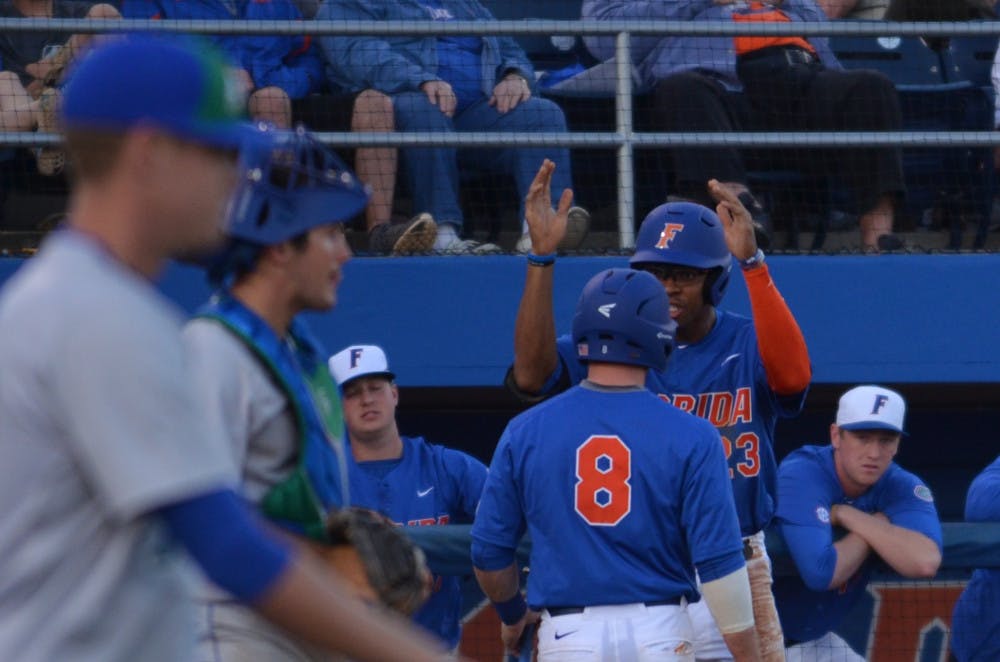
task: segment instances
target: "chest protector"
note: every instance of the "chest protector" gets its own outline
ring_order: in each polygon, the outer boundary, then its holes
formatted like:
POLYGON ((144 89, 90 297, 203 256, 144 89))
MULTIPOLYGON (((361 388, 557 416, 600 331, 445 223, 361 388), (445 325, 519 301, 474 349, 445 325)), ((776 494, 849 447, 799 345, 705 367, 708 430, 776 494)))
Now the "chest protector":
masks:
POLYGON ((234 334, 251 350, 286 397, 295 420, 298 435, 296 468, 290 475, 267 492, 261 504, 263 512, 268 518, 284 527, 316 540, 325 540, 325 514, 349 504, 347 471, 344 453, 344 425, 339 393, 328 370, 324 352, 297 320, 293 320, 288 337, 280 339, 261 318, 232 297, 224 295, 215 298, 196 315, 200 318, 215 320, 234 334))

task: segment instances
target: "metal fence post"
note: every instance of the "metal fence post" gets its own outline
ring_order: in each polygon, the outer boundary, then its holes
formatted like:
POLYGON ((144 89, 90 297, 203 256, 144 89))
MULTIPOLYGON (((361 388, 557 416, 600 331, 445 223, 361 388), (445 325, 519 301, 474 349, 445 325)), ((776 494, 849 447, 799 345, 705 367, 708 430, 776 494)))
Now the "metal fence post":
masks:
POLYGON ((616 34, 616 93, 615 97, 616 119, 616 129, 620 142, 617 149, 618 224, 619 232, 619 248, 630 249, 634 247, 634 216, 635 212, 633 129, 632 72, 630 49, 630 33, 623 31, 616 34))

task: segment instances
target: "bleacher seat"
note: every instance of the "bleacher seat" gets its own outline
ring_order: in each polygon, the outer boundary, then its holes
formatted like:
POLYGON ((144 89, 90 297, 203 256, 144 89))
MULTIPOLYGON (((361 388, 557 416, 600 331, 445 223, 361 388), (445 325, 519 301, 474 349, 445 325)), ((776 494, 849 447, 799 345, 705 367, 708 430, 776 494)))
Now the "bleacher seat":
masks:
MULTIPOLYGON (((955 65, 947 43, 939 50, 931 49, 920 37, 836 37, 830 39, 831 48, 846 68, 878 70, 894 82, 899 95, 903 118, 903 129, 910 131, 978 131, 992 128, 992 99, 978 81, 957 77, 963 70, 955 65)), ((950 231, 949 248, 961 249, 964 219, 973 219, 977 227, 973 245, 978 248, 985 244, 994 187, 992 153, 989 148, 911 148, 904 150, 904 170, 908 189, 906 210, 917 216, 930 209, 945 217, 950 231)), ((963 60, 971 77, 973 56, 963 60)))
POLYGON ((981 87, 992 89, 991 72, 995 53, 997 49, 998 38, 995 34, 985 36, 953 37, 948 40, 947 46, 942 52, 946 80, 951 81, 967 80, 981 87))
MULTIPOLYGON (((586 52, 581 39, 572 33, 563 35, 520 35, 514 37, 525 51, 538 71, 545 71, 561 69, 587 59, 586 52)), ((483 5, 499 20, 580 20, 582 0, 481 0, 483 5)), ((588 60, 585 64, 593 63, 588 60)))

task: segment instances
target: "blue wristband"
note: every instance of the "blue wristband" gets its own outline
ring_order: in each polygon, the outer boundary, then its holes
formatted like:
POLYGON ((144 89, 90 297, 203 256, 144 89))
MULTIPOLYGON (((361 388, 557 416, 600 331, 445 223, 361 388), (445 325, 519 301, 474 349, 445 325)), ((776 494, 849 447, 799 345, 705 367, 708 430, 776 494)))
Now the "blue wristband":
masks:
POLYGON ((545 255, 536 255, 528 252, 527 257, 529 265, 534 266, 545 267, 552 266, 556 259, 556 253, 553 253, 545 255))
POLYGON ((527 605, 524 597, 519 590, 513 597, 506 601, 502 602, 494 602, 493 605, 497 612, 502 622, 506 625, 513 625, 519 622, 523 617, 527 610, 527 605))

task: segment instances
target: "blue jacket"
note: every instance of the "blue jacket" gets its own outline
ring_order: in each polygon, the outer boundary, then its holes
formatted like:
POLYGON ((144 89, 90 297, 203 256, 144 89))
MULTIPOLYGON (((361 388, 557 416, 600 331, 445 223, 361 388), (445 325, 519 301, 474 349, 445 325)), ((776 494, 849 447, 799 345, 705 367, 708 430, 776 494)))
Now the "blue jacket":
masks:
MULTIPOLYGON (((323 80, 323 67, 321 58, 310 36, 240 35, 217 35, 211 39, 226 55, 232 64, 247 71, 257 88, 272 86, 280 87, 292 98, 300 98, 318 89, 323 80)), ((235 0, 235 15, 222 0, 122 0, 122 16, 129 18, 226 20, 263 20, 278 21, 303 20, 302 14, 291 0, 235 0)))
MULTIPOLYGON (((736 59, 733 38, 725 36, 703 37, 682 35, 661 37, 632 37, 632 60, 638 66, 643 85, 652 86, 657 81, 679 72, 697 70, 712 72, 730 89, 742 89, 736 74, 736 59)), ((584 0, 582 11, 584 19, 611 21, 624 20, 637 22, 661 20, 696 21, 731 21, 733 11, 746 11, 748 3, 738 0, 732 4, 720 5, 713 0, 584 0)), ((813 0, 784 0, 779 7, 793 21, 826 21, 827 17, 813 0)), ((599 59, 608 60, 615 55, 614 36, 585 37, 585 43, 592 54, 599 59)), ((820 59, 828 68, 841 68, 824 37, 810 37, 809 41, 815 48, 820 59)))
MULTIPOLYGON (((326 61, 329 80, 335 86, 351 93, 370 88, 391 94, 418 90, 423 82, 438 79, 436 37, 398 35, 382 37, 347 37, 327 36, 319 38, 320 49, 326 61)), ((316 16, 317 20, 363 21, 430 21, 427 9, 417 0, 325 0, 316 16)), ((521 73, 532 85, 535 79, 532 65, 519 45, 509 36, 487 36, 483 38, 482 63, 482 91, 487 97, 505 73, 514 70, 521 73)), ((456 8, 455 15, 471 14, 484 21, 496 20, 489 11, 476 0, 441 0, 438 4, 456 8)))

